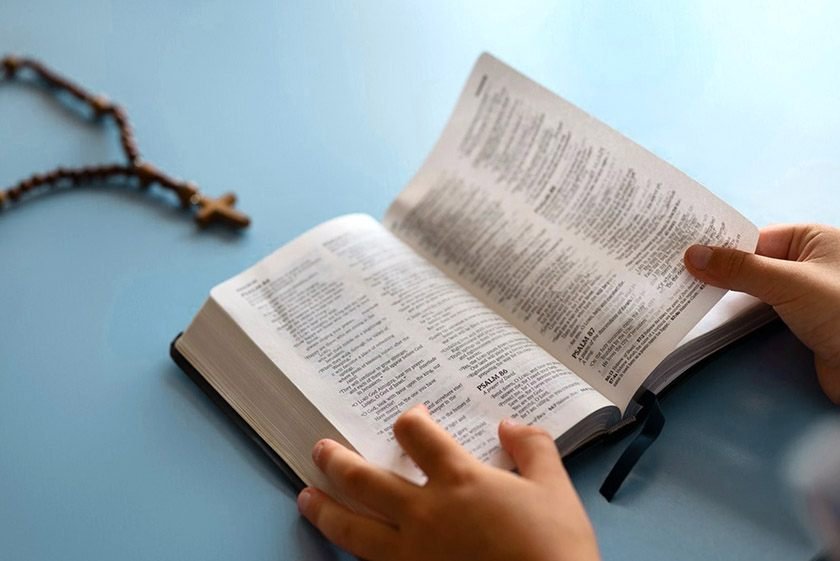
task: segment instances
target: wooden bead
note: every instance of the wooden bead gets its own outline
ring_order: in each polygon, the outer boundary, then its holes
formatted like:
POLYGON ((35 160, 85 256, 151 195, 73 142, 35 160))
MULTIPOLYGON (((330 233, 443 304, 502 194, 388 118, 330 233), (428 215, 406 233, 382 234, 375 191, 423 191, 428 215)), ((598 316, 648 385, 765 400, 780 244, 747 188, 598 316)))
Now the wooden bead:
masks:
POLYGON ((90 101, 91 106, 94 112, 98 117, 104 114, 113 110, 113 106, 109 99, 105 96, 101 95, 98 95, 91 98, 90 101))
POLYGON ((6 73, 10 77, 14 77, 17 71, 22 65, 22 60, 18 57, 14 55, 6 55, 2 60, 2 65, 6 73))
POLYGON ((114 118, 122 129, 128 121, 127 115, 125 111, 122 106, 118 105, 113 105, 112 109, 112 113, 114 118))
POLYGON ((185 182, 175 187, 176 194, 179 199, 181 207, 185 209, 190 207, 194 197, 198 194, 198 189, 197 185, 191 182, 185 182))
POLYGON ((135 166, 135 171, 141 186, 141 187, 145 188, 155 181, 159 174, 156 168, 147 162, 141 162, 135 166))

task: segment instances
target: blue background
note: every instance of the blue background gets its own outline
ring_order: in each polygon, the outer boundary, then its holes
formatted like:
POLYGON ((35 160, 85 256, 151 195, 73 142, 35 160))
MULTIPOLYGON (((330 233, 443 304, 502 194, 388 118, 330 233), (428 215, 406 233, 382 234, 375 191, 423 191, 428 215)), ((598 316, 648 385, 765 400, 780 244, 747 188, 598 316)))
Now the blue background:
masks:
MULTIPOLYGON (((165 171, 197 181, 211 195, 234 189, 255 223, 244 235, 197 231, 166 195, 148 196, 127 188, 91 186, 34 198, 0 215, 0 558, 13 560, 170 559, 344 559, 297 515, 292 491, 272 467, 168 360, 168 344, 193 316, 213 285, 231 276, 311 226, 342 213, 360 211, 380 216, 425 157, 442 128, 475 59, 485 49, 614 127, 706 185, 756 222, 817 221, 839 223, 840 85, 840 10, 829 3, 517 3, 133 2, 36 2, 7 0, 0 4, 0 51, 34 55, 85 86, 106 93, 129 110, 144 156, 165 171)), ((567 464, 596 526, 605 559, 808 559, 817 551, 803 527, 783 469, 791 444, 821 418, 838 415, 815 385, 810 353, 778 324, 719 354, 665 399, 666 430, 612 505, 597 496, 597 488, 624 443, 598 445, 567 464)), ((115 130, 86 123, 38 89, 0 83, 0 186, 7 186, 36 171, 119 159, 115 130)))

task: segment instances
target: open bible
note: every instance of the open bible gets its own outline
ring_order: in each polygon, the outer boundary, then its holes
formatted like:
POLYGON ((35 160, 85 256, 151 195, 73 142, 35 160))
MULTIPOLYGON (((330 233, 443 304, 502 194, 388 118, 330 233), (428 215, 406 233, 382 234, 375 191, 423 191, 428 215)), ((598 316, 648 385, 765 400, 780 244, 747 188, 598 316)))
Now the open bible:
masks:
POLYGON ((563 454, 635 418, 639 391, 660 392, 692 364, 773 318, 772 309, 745 295, 729 294, 696 281, 683 267, 682 252, 694 242, 753 250, 759 234, 755 226, 700 185, 613 130, 485 53, 479 58, 442 135, 423 166, 391 206, 381 223, 366 215, 346 215, 321 224, 214 289, 191 324, 172 345, 173 357, 231 410, 305 483, 329 488, 309 456, 315 441, 328 436, 353 448, 370 461, 420 483, 425 477, 397 445, 390 428, 398 415, 414 403, 425 403, 433 416, 475 456, 500 468, 513 466, 496 439, 498 422, 506 416, 547 429, 563 454))

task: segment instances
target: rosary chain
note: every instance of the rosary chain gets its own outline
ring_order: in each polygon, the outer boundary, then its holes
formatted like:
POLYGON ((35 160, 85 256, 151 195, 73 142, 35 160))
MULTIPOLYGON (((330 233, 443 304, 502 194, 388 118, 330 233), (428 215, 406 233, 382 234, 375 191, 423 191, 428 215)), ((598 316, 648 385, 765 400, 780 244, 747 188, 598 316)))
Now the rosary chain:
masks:
POLYGON ((42 83, 50 89, 65 92, 90 108, 94 119, 111 118, 118 128, 120 145, 127 164, 110 164, 73 168, 59 167, 45 173, 36 173, 5 190, 0 189, 0 210, 31 192, 53 188, 73 186, 94 181, 105 181, 113 179, 135 179, 141 188, 147 188, 153 183, 175 192, 183 208, 197 207, 201 210, 194 216, 201 226, 219 220, 237 228, 246 227, 250 222, 247 216, 231 208, 235 197, 229 194, 224 205, 199 193, 198 186, 191 182, 175 179, 142 160, 128 116, 124 108, 101 95, 95 95, 53 71, 34 59, 7 55, 0 60, 0 82, 28 77, 34 81, 42 83))

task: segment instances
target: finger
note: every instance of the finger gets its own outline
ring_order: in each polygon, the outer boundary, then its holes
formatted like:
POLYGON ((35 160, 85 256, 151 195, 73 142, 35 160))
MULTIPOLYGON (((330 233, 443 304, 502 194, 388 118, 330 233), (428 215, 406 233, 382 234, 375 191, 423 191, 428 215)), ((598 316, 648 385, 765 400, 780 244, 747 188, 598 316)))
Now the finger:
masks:
POLYGON ((695 245, 688 248, 685 254, 685 264, 690 273, 700 280, 714 286, 748 293, 772 305, 776 305, 792 298, 799 290, 799 282, 800 275, 796 269, 797 264, 787 261, 758 255, 728 248, 695 245))
POLYGON ((769 226, 761 229, 760 235, 755 254, 778 259, 797 260, 801 254, 804 242, 813 229, 811 225, 784 224, 769 226))
POLYGON ((321 440, 313 448, 313 460, 335 486, 340 491, 348 497, 392 520, 396 520, 412 498, 412 491, 418 488, 395 474, 373 466, 356 453, 331 440, 321 440))
POLYGON ((815 365, 819 383, 824 392, 833 403, 840 405, 840 364, 832 364, 819 357, 815 357, 815 365))
POLYGON ((332 542, 353 554, 372 561, 391 558, 394 554, 398 541, 397 530, 383 523, 353 512, 322 492, 312 488, 306 488, 298 496, 297 502, 300 513, 316 527, 332 542))
POLYGON ((415 406, 404 413, 398 418, 394 426, 394 433, 398 442, 405 451, 431 480, 439 478, 457 477, 463 474, 463 470, 472 467, 476 461, 458 442, 433 420, 426 409, 421 406, 415 406))
POLYGON ((547 432, 537 427, 519 424, 507 419, 499 424, 499 437, 502 446, 513 459, 521 475, 526 478, 541 481, 554 481, 562 477, 567 477, 554 441, 547 432))

